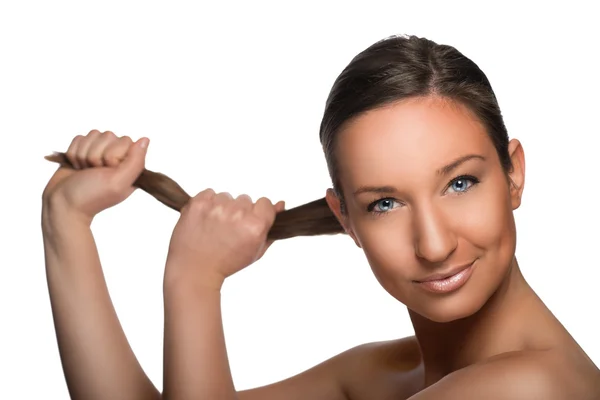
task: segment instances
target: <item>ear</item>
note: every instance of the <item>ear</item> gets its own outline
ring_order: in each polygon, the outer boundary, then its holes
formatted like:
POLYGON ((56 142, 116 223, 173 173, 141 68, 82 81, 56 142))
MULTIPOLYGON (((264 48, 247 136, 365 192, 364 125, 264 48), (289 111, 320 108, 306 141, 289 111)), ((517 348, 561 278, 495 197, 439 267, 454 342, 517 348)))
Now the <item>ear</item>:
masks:
POLYGON ((509 174, 510 186, 510 192, 511 202, 513 210, 517 209, 520 205, 524 187, 525 177, 525 160, 523 147, 517 139, 513 139, 509 142, 508 151, 513 167, 509 174))
POLYGON ((347 213, 342 213, 341 202, 334 190, 330 188, 331 189, 327 189, 325 198, 327 203, 329 207, 336 217, 338 221, 342 226, 346 232, 354 241, 357 246, 361 249, 361 246, 354 232, 350 226, 350 222, 348 218, 347 213))

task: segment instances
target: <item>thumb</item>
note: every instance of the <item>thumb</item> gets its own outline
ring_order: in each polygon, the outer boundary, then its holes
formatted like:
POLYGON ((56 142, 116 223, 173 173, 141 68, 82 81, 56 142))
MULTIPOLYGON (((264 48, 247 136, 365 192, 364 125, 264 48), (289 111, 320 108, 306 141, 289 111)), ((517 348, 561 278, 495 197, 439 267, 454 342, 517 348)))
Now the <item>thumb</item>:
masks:
MULTIPOLYGON (((275 204, 275 209, 276 213, 279 213, 285 210, 285 201, 280 201, 275 204)), ((276 240, 267 240, 259 258, 262 257, 267 250, 275 241, 276 240)))
POLYGON ((118 181, 125 186, 129 186, 132 185, 142 172, 145 167, 145 159, 149 142, 148 138, 143 137, 131 145, 124 159, 117 168, 118 181))
POLYGON ((285 210, 285 201, 280 201, 276 203, 275 206, 274 206, 277 213, 281 212, 285 210))

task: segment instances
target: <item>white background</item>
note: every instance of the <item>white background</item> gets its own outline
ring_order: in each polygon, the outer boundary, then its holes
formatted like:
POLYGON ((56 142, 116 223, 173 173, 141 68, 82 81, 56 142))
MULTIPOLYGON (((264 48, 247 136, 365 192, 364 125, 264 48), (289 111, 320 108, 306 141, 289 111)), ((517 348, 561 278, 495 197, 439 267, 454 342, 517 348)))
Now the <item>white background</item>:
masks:
MULTIPOLYGON (((2 180, 0 202, 0 360, 2 397, 14 399, 68 399, 57 350, 45 279, 40 224, 41 192, 56 167, 42 158, 54 150, 65 151, 72 137, 96 129, 151 139, 146 167, 170 175, 192 195, 206 188, 285 200, 290 208, 322 197, 330 183, 318 138, 318 129, 327 95, 334 80, 354 55, 381 38, 394 34, 417 34, 456 47, 485 70, 497 94, 511 137, 520 138, 526 151, 527 177, 523 206, 516 212, 518 227, 518 258, 527 280, 596 363, 600 364, 599 290, 598 128, 598 43, 600 32, 591 2, 570 1, 561 6, 520 2, 518 7, 489 2, 321 2, 317 5, 286 2, 205 2, 5 2, 0 5, 0 135, 2 180)), ((230 361, 238 390, 281 380, 357 344, 413 334, 405 309, 377 284, 362 254, 346 236, 297 238, 275 244, 262 261, 229 279, 224 289, 224 318, 230 361)), ((168 242, 178 214, 139 190, 128 201, 98 216, 93 226, 113 301, 133 349, 156 386, 162 388, 162 277, 168 242)))

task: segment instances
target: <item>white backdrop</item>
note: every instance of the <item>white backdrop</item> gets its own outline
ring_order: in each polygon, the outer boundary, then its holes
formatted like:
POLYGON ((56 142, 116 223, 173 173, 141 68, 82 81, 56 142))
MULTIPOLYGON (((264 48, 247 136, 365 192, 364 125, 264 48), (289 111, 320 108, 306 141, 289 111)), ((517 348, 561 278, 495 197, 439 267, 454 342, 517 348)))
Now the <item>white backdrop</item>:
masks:
MULTIPOLYGON (((476 62, 489 77, 499 99, 511 137, 520 138, 526 151, 527 175, 523 206, 517 212, 519 262, 528 281, 595 362, 600 365, 599 291, 598 133, 598 42, 600 31, 590 2, 569 1, 564 7, 521 2, 518 7, 478 2, 324 2, 312 6, 301 2, 136 2, 40 2, 20 1, 0 4, 0 120, 2 180, 0 202, 0 304, 1 310, 0 359, 2 395, 12 399, 68 399, 57 350, 45 280, 40 224, 41 191, 56 167, 42 158, 54 150, 65 151, 72 137, 96 129, 151 139, 146 167, 170 175, 192 195, 206 188, 286 201, 289 208, 322 197, 330 183, 318 138, 318 129, 327 94, 334 80, 354 55, 381 38, 394 34, 415 34, 454 46, 476 62)), ((395 338, 413 334, 405 309, 378 285, 361 253, 346 236, 292 239, 274 244, 262 261, 229 279, 224 289, 224 319, 230 361, 238 390, 281 380, 359 343, 395 338)), ((93 226, 113 301, 133 349, 156 386, 162 388, 162 276, 169 237, 179 215, 139 190, 128 201, 98 216, 93 226)))

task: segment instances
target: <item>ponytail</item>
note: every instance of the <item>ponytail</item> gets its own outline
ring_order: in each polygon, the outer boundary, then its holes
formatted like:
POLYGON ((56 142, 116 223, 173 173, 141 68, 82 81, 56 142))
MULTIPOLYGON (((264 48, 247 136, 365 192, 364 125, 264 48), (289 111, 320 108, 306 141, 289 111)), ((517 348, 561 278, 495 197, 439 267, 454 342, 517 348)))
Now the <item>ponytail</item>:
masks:
MULTIPOLYGON (((310 236, 346 233, 326 202, 325 197, 278 213, 268 235, 269 240, 280 240, 300 236, 310 236)), ((181 210, 191 197, 180 185, 166 175, 144 169, 133 185, 146 192, 165 205, 177 211, 181 210)), ((58 163, 63 166, 73 168, 65 153, 56 152, 44 158, 49 161, 58 163)))

